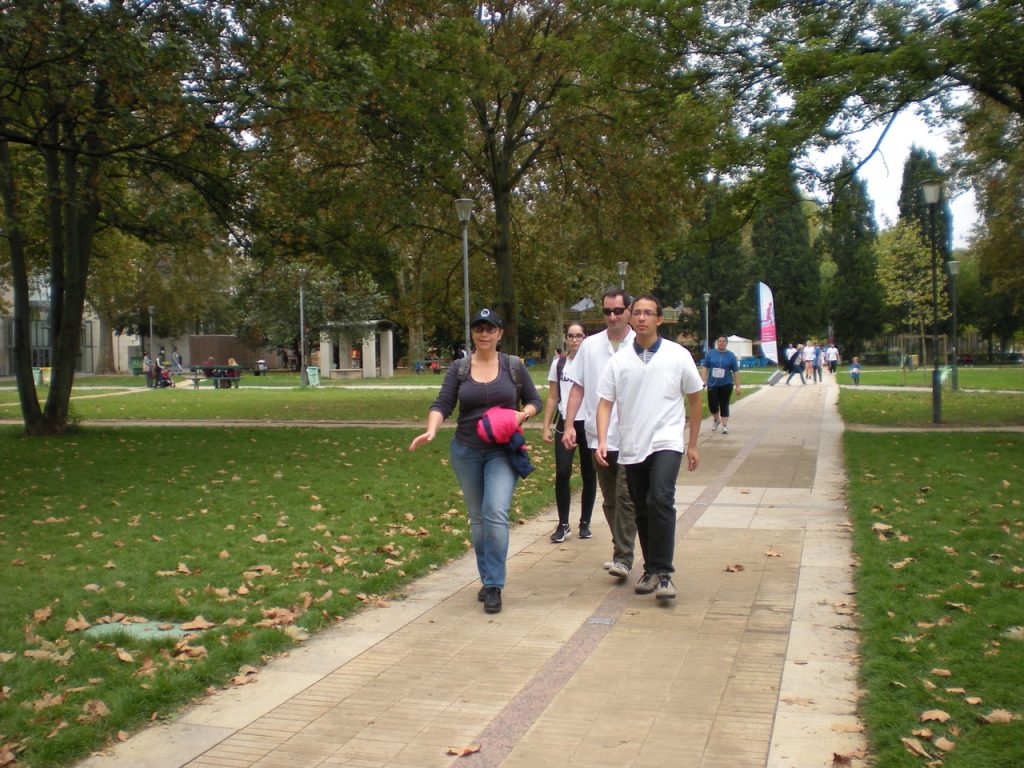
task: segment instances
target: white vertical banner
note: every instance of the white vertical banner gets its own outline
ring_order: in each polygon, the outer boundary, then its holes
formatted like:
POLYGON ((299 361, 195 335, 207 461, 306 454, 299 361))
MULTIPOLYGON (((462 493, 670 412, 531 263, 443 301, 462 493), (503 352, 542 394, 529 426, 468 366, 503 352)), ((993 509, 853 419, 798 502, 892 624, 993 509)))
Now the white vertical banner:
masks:
POLYGON ((772 291, 764 282, 758 282, 758 308, 760 331, 761 349, 766 359, 775 364, 779 363, 776 330, 775 311, 772 291))

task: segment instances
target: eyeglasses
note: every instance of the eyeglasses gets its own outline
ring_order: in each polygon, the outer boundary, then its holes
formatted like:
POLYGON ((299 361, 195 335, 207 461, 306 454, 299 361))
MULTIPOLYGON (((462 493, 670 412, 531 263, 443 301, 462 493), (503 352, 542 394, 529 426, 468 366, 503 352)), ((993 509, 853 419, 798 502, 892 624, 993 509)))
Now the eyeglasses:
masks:
POLYGON ((585 338, 585 334, 568 334, 565 336, 569 339, 581 339, 585 338))
POLYGON ((626 309, 625 307, 617 307, 611 308, 605 307, 601 309, 605 316, 609 316, 614 313, 616 316, 620 316, 625 313, 626 309))
POLYGON ((632 317, 643 318, 649 318, 657 316, 657 312, 653 310, 634 310, 630 313, 632 317))

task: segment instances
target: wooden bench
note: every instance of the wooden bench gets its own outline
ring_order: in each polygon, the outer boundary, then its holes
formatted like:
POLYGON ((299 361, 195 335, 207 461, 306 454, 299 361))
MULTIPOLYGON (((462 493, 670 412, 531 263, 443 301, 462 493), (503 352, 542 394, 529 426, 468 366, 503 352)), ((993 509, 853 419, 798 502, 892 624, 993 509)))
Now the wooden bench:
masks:
POLYGON ((211 381, 214 388, 239 388, 243 370, 242 366, 212 365, 201 365, 199 366, 190 366, 191 375, 190 379, 194 388, 198 390, 202 381, 211 381))

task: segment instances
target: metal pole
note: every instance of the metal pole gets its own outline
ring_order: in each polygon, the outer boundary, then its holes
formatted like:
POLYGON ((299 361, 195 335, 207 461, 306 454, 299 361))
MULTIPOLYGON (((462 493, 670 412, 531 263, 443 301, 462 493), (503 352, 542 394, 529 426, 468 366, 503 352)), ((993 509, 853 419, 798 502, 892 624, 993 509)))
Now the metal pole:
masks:
POLYGON ((300 277, 299 305, 300 315, 300 381, 302 386, 308 385, 308 378, 305 361, 305 345, 306 347, 305 334, 304 299, 304 286, 305 274, 300 277))
POLYGON ((957 276, 959 265, 957 261, 950 261, 949 264, 951 280, 952 308, 952 391, 958 391, 958 332, 957 309, 957 276))
POLYGON ((709 335, 709 307, 710 293, 704 293, 703 296, 704 301, 705 331, 705 340, 704 349, 705 353, 710 350, 709 335))
POLYGON ((932 421, 936 424, 941 423, 941 383, 939 365, 939 349, 938 334, 939 330, 938 313, 937 262, 936 231, 936 211, 937 203, 930 203, 929 207, 930 219, 932 295, 933 309, 933 363, 932 386, 932 421))
POLYGON ((463 221, 462 234, 464 301, 464 323, 465 353, 468 358, 471 354, 470 319, 469 265, 468 264, 468 220, 463 221))

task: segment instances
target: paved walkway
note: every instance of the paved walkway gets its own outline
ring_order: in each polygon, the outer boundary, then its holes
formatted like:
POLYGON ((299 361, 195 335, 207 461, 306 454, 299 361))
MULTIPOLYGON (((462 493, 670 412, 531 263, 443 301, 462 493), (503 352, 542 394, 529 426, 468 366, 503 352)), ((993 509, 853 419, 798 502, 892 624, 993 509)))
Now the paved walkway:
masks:
POLYGON ((855 715, 856 635, 852 630, 850 537, 844 505, 837 388, 829 376, 823 385, 763 388, 736 403, 728 437, 702 429, 702 465, 696 473, 682 473, 678 487, 677 599, 667 605, 637 594, 611 577, 600 567, 610 554, 610 540, 598 506, 594 538, 552 545, 547 538, 556 521, 553 509, 513 530, 504 611, 487 616, 475 596, 479 586, 472 557, 464 557, 412 585, 405 599, 369 610, 318 635, 262 670, 253 684, 224 691, 185 711, 173 723, 157 725, 80 764, 84 768, 177 768, 434 767, 641 766, 645 768, 804 768, 833 766, 833 754, 851 754, 865 747, 855 715), (462 758, 448 752, 473 745, 480 750, 462 758))

